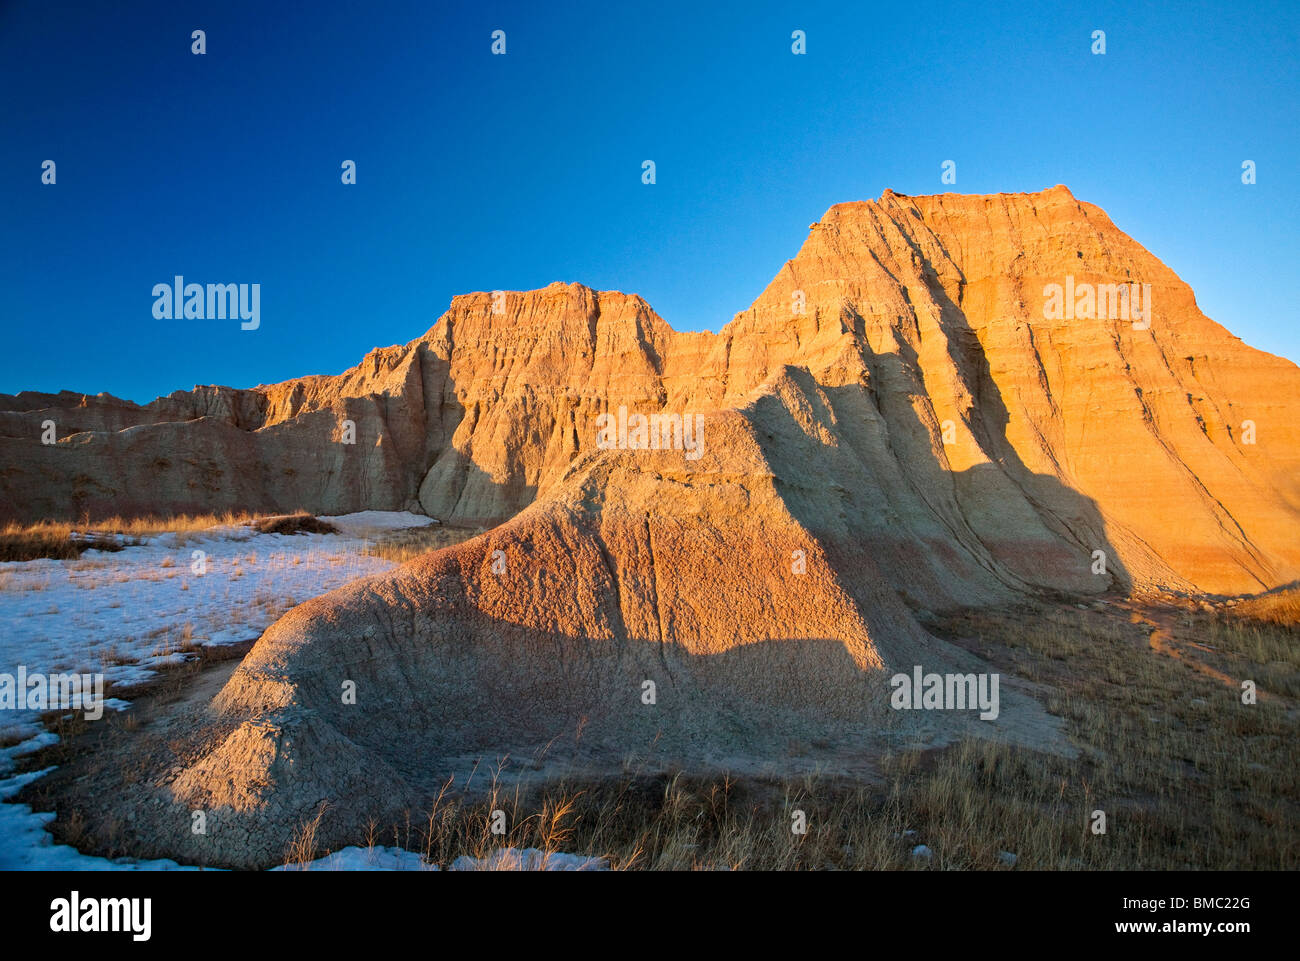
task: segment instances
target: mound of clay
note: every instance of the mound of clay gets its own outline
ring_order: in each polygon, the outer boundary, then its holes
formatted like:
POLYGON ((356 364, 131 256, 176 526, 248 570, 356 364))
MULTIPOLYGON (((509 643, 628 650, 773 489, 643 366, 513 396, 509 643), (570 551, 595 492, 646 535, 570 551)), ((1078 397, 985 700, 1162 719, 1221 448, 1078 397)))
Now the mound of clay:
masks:
POLYGON ((924 633, 867 551, 817 534, 839 528, 842 501, 834 486, 803 475, 820 448, 824 428, 795 377, 782 377, 750 406, 705 413, 706 448, 694 461, 678 450, 608 450, 583 455, 542 500, 485 535, 301 605, 269 629, 212 704, 212 715, 234 730, 149 800, 165 799, 164 813, 182 857, 251 866, 280 859, 296 830, 323 809, 317 838, 330 845, 362 837, 370 820, 401 819, 406 806, 419 810, 447 783, 460 790, 508 757, 507 776, 598 775, 632 767, 781 775, 806 770, 861 776, 885 745, 943 744, 965 734, 1004 738, 1051 750, 1070 751, 1052 718, 1007 680, 1000 685, 998 718, 980 721, 976 711, 897 712, 890 708, 888 678, 894 671, 981 672, 988 666, 924 633), (209 811, 209 834, 186 837, 177 827, 191 810, 209 811))

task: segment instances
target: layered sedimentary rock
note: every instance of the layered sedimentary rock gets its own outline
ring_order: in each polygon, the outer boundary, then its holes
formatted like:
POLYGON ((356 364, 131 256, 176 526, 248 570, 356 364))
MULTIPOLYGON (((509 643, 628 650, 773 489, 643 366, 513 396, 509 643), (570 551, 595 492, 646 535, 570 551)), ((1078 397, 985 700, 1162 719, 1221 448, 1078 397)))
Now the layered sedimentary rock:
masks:
POLYGON ((375 350, 351 371, 244 390, 205 386, 138 406, 106 396, 20 394, 0 399, 0 508, 6 519, 198 510, 341 511, 419 507, 449 523, 496 524, 549 491, 580 454, 596 446, 598 415, 625 406, 636 413, 702 411, 740 406, 779 377, 808 378, 809 404, 825 406, 828 426, 813 471, 843 490, 844 514, 831 534, 876 541, 898 586, 922 603, 942 605, 996 584, 1087 590, 1115 582, 1217 592, 1255 591, 1300 577, 1300 426, 1300 371, 1290 362, 1249 348, 1198 312, 1191 289, 1098 210, 1060 187, 1025 195, 905 197, 887 191, 880 200, 833 206, 757 301, 716 334, 675 332, 638 297, 559 283, 533 292, 460 296, 427 334, 405 346, 375 350), (1149 284, 1154 320, 1147 328, 1119 318, 1044 319, 1044 288, 1078 284, 1149 284), (1104 551, 1108 574, 1093 575, 1091 557, 1104 551), (39 442, 46 421, 56 424, 57 444, 39 442), (345 421, 355 425, 355 444, 343 444, 345 421))
POLYGON ((15 514, 52 512, 71 501, 119 510, 130 496, 173 507, 347 510, 417 505, 445 521, 496 524, 487 534, 298 606, 267 631, 202 718, 201 749, 133 788, 144 826, 167 852, 246 866, 278 859, 294 830, 327 806, 319 837, 330 844, 357 839, 371 819, 402 818, 451 780, 463 787, 478 764, 509 756, 536 773, 603 773, 630 765, 783 773, 811 768, 861 776, 876 749, 983 734, 1068 752, 1055 722, 1007 677, 996 719, 980 720, 971 710, 891 711, 887 679, 896 672, 981 673, 980 662, 924 632, 919 610, 1005 602, 1038 591, 1084 594, 1135 587, 1214 592, 1252 592, 1300 577, 1300 369, 1245 346, 1198 312, 1190 289, 1100 212, 1060 187, 1030 195, 901 197, 833 206, 756 302, 717 333, 676 333, 638 297, 558 283, 536 292, 460 296, 427 334, 408 345, 373 352, 351 372, 241 391, 207 387, 137 407, 107 398, 18 395, 0 419, 4 487, 15 514), (1071 309, 1066 320, 1045 309, 1045 290, 1149 284, 1143 320, 1071 309), (189 834, 189 811, 203 809, 216 827, 201 839, 189 834), (42 418, 64 425, 55 446, 36 442, 42 418), (344 420, 356 426, 356 445, 340 443, 344 420))

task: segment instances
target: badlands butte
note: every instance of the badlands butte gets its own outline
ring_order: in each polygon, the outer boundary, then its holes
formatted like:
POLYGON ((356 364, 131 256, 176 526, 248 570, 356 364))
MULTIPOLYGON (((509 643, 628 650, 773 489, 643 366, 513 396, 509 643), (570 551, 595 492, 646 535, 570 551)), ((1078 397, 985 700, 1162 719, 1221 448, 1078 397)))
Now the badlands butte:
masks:
POLYGON ((419 809, 453 775, 462 786, 476 762, 510 755, 535 779, 559 770, 612 771, 634 762, 715 770, 868 772, 871 752, 896 743, 939 745, 974 733, 1068 754, 1072 747, 1026 685, 1003 676, 999 717, 982 722, 973 711, 891 711, 888 678, 897 671, 981 672, 981 662, 922 628, 929 612, 1104 594, 1238 595, 1262 592, 1300 579, 1300 368, 1247 346, 1198 311, 1192 289, 1095 207, 1059 186, 1036 194, 884 196, 831 207, 757 300, 718 332, 676 332, 638 296, 558 283, 537 291, 460 295, 426 334, 405 345, 373 350, 351 371, 247 389, 197 387, 139 406, 107 396, 27 394, 0 398, 0 487, 7 519, 227 510, 338 513, 370 509, 417 509, 451 525, 486 525, 487 533, 299 605, 266 631, 217 695, 185 717, 186 748, 158 758, 122 800, 146 849, 242 867, 276 862, 297 827, 325 806, 318 841, 355 843, 367 824, 419 809), (1045 289, 1067 285, 1150 284, 1150 326, 1108 316, 1044 319, 1045 289), (618 411, 694 416, 699 451, 610 449, 597 444, 599 416, 618 411), (191 835, 189 811, 209 811, 208 836, 191 835), (40 443, 46 420, 57 424, 57 443, 40 443), (356 684, 355 705, 340 697, 344 682, 356 684))

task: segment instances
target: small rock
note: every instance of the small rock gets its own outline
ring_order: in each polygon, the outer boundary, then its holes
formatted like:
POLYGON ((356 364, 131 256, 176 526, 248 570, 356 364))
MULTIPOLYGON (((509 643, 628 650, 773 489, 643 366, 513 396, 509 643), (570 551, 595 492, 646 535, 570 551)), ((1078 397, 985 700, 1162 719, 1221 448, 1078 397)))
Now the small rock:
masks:
POLYGON ((913 858, 928 860, 932 858, 932 851, 924 844, 920 844, 913 848, 912 853, 913 858))

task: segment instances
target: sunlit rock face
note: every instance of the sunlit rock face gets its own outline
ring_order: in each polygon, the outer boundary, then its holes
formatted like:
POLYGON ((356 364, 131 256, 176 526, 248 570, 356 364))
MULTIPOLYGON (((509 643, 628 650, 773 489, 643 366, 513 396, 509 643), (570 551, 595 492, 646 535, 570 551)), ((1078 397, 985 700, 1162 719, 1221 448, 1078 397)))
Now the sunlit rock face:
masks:
POLYGON ((448 523, 498 524, 550 492, 582 454, 598 449, 599 417, 622 408, 639 417, 736 409, 760 418, 776 397, 790 400, 777 426, 817 438, 809 459, 776 474, 789 503, 834 491, 838 505, 818 533, 854 545, 871 541, 882 575, 921 604, 965 603, 982 591, 1042 585, 1085 592, 1113 582, 1215 592, 1255 591, 1300 577, 1300 371, 1290 362, 1249 348, 1199 312, 1191 289, 1097 209, 1057 187, 1036 194, 903 196, 833 206, 757 301, 718 332, 674 332, 640 297, 558 283, 537 291, 460 295, 427 334, 405 346, 376 349, 351 371, 244 390, 203 386, 138 406, 107 396, 29 394, 0 398, 0 507, 6 520, 144 512, 231 510, 340 512, 418 507, 448 523), (45 422, 54 422, 57 443, 40 443, 45 422), (1138 295, 1112 310, 1120 286, 1138 295))

